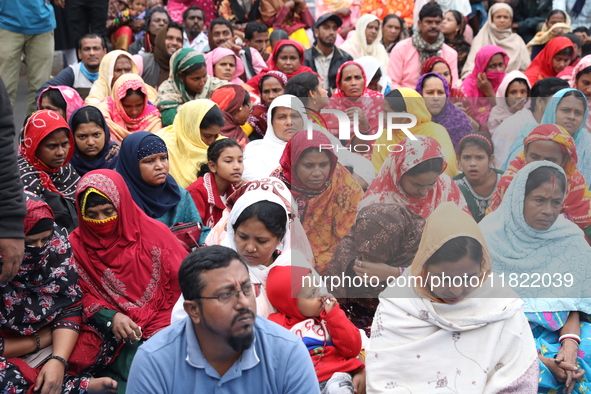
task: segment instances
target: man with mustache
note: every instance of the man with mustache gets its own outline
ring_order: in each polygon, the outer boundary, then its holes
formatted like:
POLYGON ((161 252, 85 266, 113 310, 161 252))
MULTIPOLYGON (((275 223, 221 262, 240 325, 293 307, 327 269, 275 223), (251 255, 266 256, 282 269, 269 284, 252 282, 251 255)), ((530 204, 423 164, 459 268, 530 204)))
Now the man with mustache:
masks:
POLYGON ((141 347, 133 361, 127 387, 127 394, 210 393, 221 391, 235 394, 266 393, 303 393, 320 394, 313 365, 303 342, 297 337, 278 325, 256 315, 256 296, 259 291, 260 284, 251 282, 247 266, 234 250, 221 246, 210 246, 193 251, 182 263, 179 273, 179 282, 185 300, 184 308, 189 316, 156 334, 141 347))
POLYGON ((453 81, 458 81, 457 58, 457 52, 452 48, 444 43, 444 37, 440 30, 443 17, 443 13, 441 7, 435 2, 429 2, 423 6, 419 14, 419 19, 417 28, 414 33, 413 36, 401 41, 395 46, 390 55, 390 60, 388 68, 388 75, 392 80, 392 88, 405 87, 414 89, 420 76, 420 71, 422 63, 431 57, 439 56, 446 60, 451 69, 453 81))
POLYGON ((78 44, 78 55, 80 62, 69 66, 64 69, 55 77, 44 84, 37 92, 37 98, 43 90, 50 86, 68 86, 76 89, 82 98, 85 99, 89 92, 94 82, 98 79, 100 62, 107 52, 106 45, 103 37, 93 33, 84 35, 78 44))
POLYGON ((197 6, 191 6, 183 12, 183 25, 184 29, 183 40, 183 48, 191 48, 201 53, 208 43, 208 38, 204 31, 206 20, 205 14, 201 8, 197 6))
POLYGON ((304 65, 310 68, 320 75, 326 90, 330 93, 336 91, 336 78, 338 70, 343 63, 354 60, 351 55, 335 46, 337 31, 342 26, 342 20, 337 14, 325 14, 318 19, 314 26, 314 33, 315 41, 314 46, 305 51, 305 56, 304 65))

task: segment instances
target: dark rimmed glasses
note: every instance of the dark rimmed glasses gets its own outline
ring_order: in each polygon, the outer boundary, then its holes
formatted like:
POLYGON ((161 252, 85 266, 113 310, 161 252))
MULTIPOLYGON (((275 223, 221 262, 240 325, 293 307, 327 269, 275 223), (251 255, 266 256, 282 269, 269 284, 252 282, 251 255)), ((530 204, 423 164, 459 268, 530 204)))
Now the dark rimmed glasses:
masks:
POLYGON ((254 292, 255 298, 259 296, 262 285, 261 283, 253 283, 244 286, 239 290, 228 291, 220 294, 216 296, 206 297, 197 297, 194 299, 217 299, 220 303, 226 304, 230 302, 234 298, 239 299, 239 293, 242 292, 246 297, 250 297, 254 292))

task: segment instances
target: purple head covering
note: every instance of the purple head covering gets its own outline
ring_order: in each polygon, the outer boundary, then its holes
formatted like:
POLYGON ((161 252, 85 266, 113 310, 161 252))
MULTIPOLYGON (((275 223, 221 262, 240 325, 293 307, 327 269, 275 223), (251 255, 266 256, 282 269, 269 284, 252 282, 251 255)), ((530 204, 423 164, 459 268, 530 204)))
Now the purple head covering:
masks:
POLYGON ((460 141, 463 136, 473 131, 470 121, 467 115, 453 104, 450 99, 450 88, 445 78, 441 75, 437 73, 426 73, 419 78, 416 87, 416 91, 423 96, 423 81, 430 76, 436 76, 442 81, 447 99, 442 111, 436 115, 432 115, 432 121, 445 127, 451 139, 455 149, 457 150, 460 141))

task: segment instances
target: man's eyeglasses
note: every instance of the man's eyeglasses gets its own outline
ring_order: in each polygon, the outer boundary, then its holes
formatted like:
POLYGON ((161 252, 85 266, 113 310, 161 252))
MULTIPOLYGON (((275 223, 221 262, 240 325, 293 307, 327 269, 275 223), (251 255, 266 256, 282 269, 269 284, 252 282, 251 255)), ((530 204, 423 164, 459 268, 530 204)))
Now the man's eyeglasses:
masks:
POLYGON ((230 302, 233 298, 239 299, 239 293, 241 292, 247 297, 251 296, 254 292, 255 297, 258 297, 260 295, 260 291, 262 284, 260 283, 249 284, 244 286, 239 290, 235 290, 222 293, 216 296, 208 297, 196 297, 196 299, 216 299, 220 302, 226 304, 230 302))

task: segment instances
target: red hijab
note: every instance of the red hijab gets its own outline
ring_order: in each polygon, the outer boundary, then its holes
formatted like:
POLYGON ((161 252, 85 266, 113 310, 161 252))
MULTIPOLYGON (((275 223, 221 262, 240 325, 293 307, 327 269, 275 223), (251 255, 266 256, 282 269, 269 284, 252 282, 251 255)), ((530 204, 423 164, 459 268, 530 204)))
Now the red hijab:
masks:
POLYGON ((23 140, 21 146, 21 153, 34 168, 41 172, 57 173, 60 168, 50 168, 42 162, 36 156, 36 152, 39 145, 43 139, 53 132, 59 129, 66 129, 70 145, 70 149, 63 165, 67 165, 74 153, 74 139, 67 123, 56 111, 48 110, 41 110, 33 114, 28 120, 24 128, 23 140))
POLYGON ((567 48, 572 48, 571 55, 571 62, 574 56, 574 45, 567 37, 556 37, 548 42, 543 49, 534 59, 525 72, 525 74, 528 78, 532 86, 538 81, 545 78, 558 76, 554 71, 552 63, 555 56, 561 51, 567 48))
MULTIPOLYGON (((383 94, 374 91, 366 87, 367 76, 362 66, 354 61, 347 61, 341 65, 337 73, 336 82, 337 87, 336 91, 332 96, 326 109, 337 109, 344 112, 349 108, 354 107, 360 108, 365 115, 369 123, 371 134, 377 132, 379 124, 379 120, 382 110, 383 94), (353 101, 345 95, 341 87, 341 79, 344 68, 351 65, 354 65, 360 68, 364 81, 363 86, 363 92, 357 100, 353 101)), ((327 123, 330 132, 336 136, 338 136, 339 125, 338 120, 333 114, 322 115, 327 123)), ((374 141, 368 141, 369 144, 373 144, 374 141)), ((351 131, 351 138, 353 135, 353 131, 351 131)), ((370 154, 368 158, 372 158, 370 154)))
POLYGON ((441 57, 435 56, 436 57, 431 57, 426 60, 422 65, 421 70, 421 75, 422 75, 432 72, 434 67, 437 63, 441 63, 445 64, 448 68, 450 73, 450 81, 449 85, 450 89, 450 93, 449 97, 453 97, 454 98, 458 97, 460 98, 465 96, 461 90, 454 88, 453 77, 451 73, 451 69, 447 61, 441 57))
POLYGON ((288 329, 298 323, 307 319, 299 310, 297 304, 299 291, 301 289, 304 277, 312 272, 309 268, 294 266, 276 266, 269 271, 266 286, 267 296, 272 305, 276 308, 278 312, 269 315, 268 319, 288 329))
POLYGON ((270 69, 265 69, 261 71, 258 75, 250 79, 246 84, 253 88, 256 94, 260 94, 259 89, 259 82, 262 77, 269 71, 279 71, 276 65, 277 58, 281 50, 284 46, 289 45, 294 46, 298 52, 300 56, 300 67, 295 71, 289 74, 284 72, 288 80, 295 75, 305 72, 309 72, 313 73, 317 75, 311 68, 303 65, 305 58, 304 49, 299 42, 287 39, 285 40, 281 40, 276 46, 269 61, 270 69))
MULTIPOLYGON (((67 123, 56 111, 48 110, 42 110, 34 113, 28 120, 24 128, 23 137, 20 148, 20 153, 38 172, 37 174, 44 188, 52 192, 63 194, 57 188, 48 174, 54 174, 60 171, 60 169, 68 164, 74 153, 74 147, 75 141, 67 123), (39 160, 36 156, 36 151, 43 139, 58 129, 63 129, 67 130, 70 148, 67 156, 62 167, 54 168, 49 167, 39 160)), ((76 182, 79 176, 76 175, 76 182)))
POLYGON ((178 282, 178 272, 181 262, 187 253, 175 237, 163 223, 149 217, 136 205, 122 176, 114 171, 104 169, 87 173, 80 181, 77 188, 76 203, 80 226, 70 234, 70 240, 75 257, 75 264, 80 276, 79 284, 83 291, 84 316, 88 318, 103 308, 116 310, 125 314, 141 327, 144 339, 150 338, 154 334, 169 325, 172 309, 181 292, 178 282), (80 198, 90 188, 95 189, 112 202, 118 213, 117 222, 111 234, 105 238, 99 237, 90 227, 81 210, 80 198))
POLYGON ((304 194, 314 196, 320 194, 329 187, 338 161, 337 157, 331 148, 331 141, 321 132, 317 130, 312 130, 312 138, 308 140, 307 131, 302 130, 298 132, 290 139, 285 148, 282 157, 280 158, 281 172, 284 178, 284 182, 288 185, 295 199, 304 194), (323 145, 322 152, 327 152, 330 160, 330 171, 326 183, 322 189, 316 190, 311 190, 307 188, 297 175, 295 168, 301 157, 306 150, 310 148, 315 148, 314 151, 318 152, 323 145))
MULTIPOLYGON (((562 212, 567 214, 567 217, 577 224, 582 230, 591 225, 591 193, 587 185, 584 177, 577 168, 578 159, 577 155, 575 142, 571 135, 563 128, 554 124, 542 124, 535 127, 524 140, 524 147, 535 141, 552 141, 558 144, 563 154, 568 156, 568 161, 561 167, 564 169, 567 179, 567 185, 564 200, 562 206, 562 212)), ((490 200, 488 210, 491 212, 498 209, 505 194, 509 186, 518 172, 527 164, 525 161, 525 149, 521 153, 510 162, 509 166, 499 182, 495 192, 490 200)))
POLYGON ((234 139, 244 148, 248 141, 247 137, 240 125, 237 122, 233 114, 234 114, 242 108, 246 95, 246 91, 241 85, 229 84, 220 87, 215 90, 211 96, 211 100, 217 104, 223 113, 224 121, 224 125, 221 129, 221 134, 226 137, 234 139))

